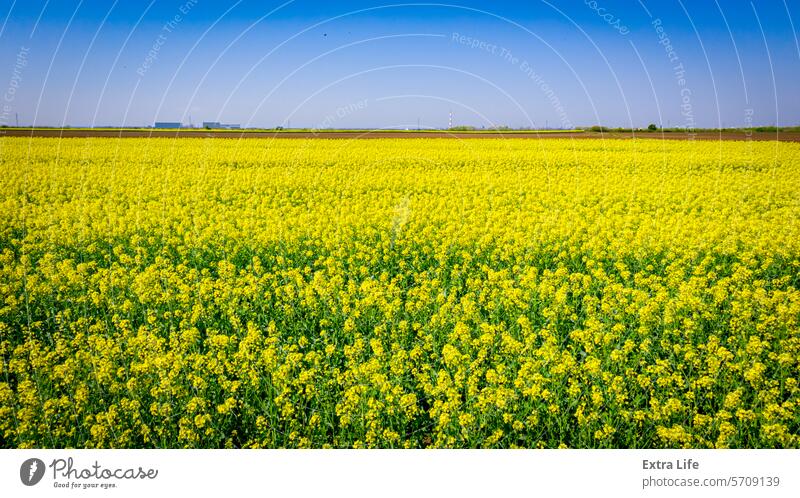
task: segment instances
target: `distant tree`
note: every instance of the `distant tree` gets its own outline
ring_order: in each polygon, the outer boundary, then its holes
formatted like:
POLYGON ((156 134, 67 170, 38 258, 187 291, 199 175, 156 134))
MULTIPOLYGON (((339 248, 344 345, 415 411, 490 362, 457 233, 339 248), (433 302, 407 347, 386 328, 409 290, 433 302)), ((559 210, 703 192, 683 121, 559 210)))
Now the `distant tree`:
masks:
POLYGON ((650 131, 657 131, 658 129, 657 125, 650 123, 647 129, 650 131))
POLYGON ((608 132, 609 130, 610 129, 604 126, 595 125, 590 128, 590 131, 595 132, 608 132))

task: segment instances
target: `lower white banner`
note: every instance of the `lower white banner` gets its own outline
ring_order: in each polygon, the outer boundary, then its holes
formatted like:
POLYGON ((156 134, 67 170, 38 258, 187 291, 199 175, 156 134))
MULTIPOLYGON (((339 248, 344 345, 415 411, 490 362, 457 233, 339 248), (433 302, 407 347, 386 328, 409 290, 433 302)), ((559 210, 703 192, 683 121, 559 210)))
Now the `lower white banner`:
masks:
POLYGON ((800 497, 800 450, 791 450, 1 450, 0 455, 0 497, 75 496, 101 496, 118 497, 197 493, 207 497, 239 492, 260 496, 346 496, 351 497, 400 496, 569 496, 579 493, 594 497, 598 492, 615 496, 749 496, 800 497))

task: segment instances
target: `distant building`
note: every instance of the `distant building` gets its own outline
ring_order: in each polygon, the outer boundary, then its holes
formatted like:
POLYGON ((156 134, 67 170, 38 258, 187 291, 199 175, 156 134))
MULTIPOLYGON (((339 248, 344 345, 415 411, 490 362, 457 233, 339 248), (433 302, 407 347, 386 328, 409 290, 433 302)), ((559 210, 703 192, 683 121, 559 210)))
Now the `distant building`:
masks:
POLYGON ((177 122, 155 122, 154 127, 154 128, 167 129, 177 129, 181 128, 182 124, 183 123, 177 122))
POLYGON ((225 124, 218 122, 203 122, 203 128, 212 129, 240 129, 240 124, 225 124))

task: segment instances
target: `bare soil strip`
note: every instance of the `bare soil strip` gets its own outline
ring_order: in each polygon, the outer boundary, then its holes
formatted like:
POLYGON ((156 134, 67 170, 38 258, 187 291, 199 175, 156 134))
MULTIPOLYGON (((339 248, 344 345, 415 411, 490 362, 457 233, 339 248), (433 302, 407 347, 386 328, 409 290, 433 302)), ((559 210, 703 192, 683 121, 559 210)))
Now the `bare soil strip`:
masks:
POLYGON ((693 134, 674 132, 645 132, 629 133, 609 132, 605 133, 589 132, 513 132, 509 133, 497 132, 449 132, 381 131, 328 131, 310 132, 278 131, 227 131, 153 130, 141 130, 123 129, 119 130, 61 129, 0 129, 0 136, 27 137, 59 137, 63 138, 86 137, 129 138, 155 137, 176 138, 225 138, 232 139, 265 138, 285 138, 308 139, 312 138, 333 139, 355 139, 400 138, 407 139, 430 138, 468 139, 503 138, 545 139, 567 138, 576 139, 626 139, 637 138, 679 140, 738 140, 800 142, 800 132, 777 133, 773 132, 698 132, 693 134))

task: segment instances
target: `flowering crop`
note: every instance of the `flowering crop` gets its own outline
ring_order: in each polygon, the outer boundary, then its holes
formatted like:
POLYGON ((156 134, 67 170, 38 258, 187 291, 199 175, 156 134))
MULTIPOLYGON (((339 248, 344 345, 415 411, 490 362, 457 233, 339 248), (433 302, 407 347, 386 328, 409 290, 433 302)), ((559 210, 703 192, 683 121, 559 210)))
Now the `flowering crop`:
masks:
POLYGON ((560 140, 362 140, 46 139, 0 138, 0 447, 747 447, 800 447, 800 146, 786 143, 560 140))

